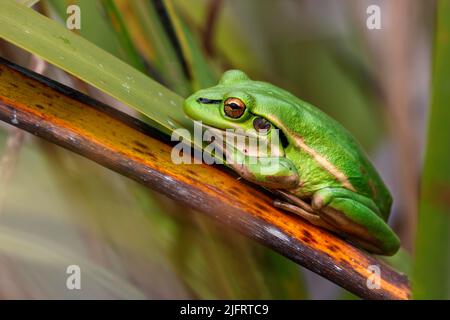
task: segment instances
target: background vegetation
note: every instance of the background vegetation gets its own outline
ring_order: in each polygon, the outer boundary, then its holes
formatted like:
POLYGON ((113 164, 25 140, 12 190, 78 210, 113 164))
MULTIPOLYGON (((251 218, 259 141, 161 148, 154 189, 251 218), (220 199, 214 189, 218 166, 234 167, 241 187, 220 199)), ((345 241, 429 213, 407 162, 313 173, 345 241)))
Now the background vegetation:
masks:
MULTIPOLYGON (((115 0, 48 0, 37 3, 33 8, 64 26, 68 4, 80 5, 82 18, 81 30, 74 32, 133 67, 182 96, 215 83, 222 72, 230 68, 242 69, 253 78, 268 81, 287 89, 333 116, 354 134, 363 145, 393 193, 395 199, 391 224, 401 237, 405 249, 388 261, 411 276, 415 292, 420 298, 449 298, 449 198, 448 137, 446 104, 448 100, 450 12, 449 1, 348 1, 196 0, 133 1, 115 0), (379 4, 382 15, 382 30, 369 30, 366 26, 368 4, 379 4), (429 98, 433 97, 429 122, 429 98), (422 177, 422 158, 426 160, 422 177)), ((3 160, 0 165, 0 297, 7 298, 270 298, 282 299, 333 298, 353 298, 348 293, 269 250, 131 181, 65 150, 28 135, 23 140, 14 128, 1 124, 0 130, 0 150, 3 160), (65 290, 66 266, 77 263, 85 271, 81 292, 65 290)), ((78 70, 81 81, 49 64, 46 75, 128 112, 139 115, 118 101, 139 103, 157 96, 160 89, 156 84, 143 82, 133 85, 133 77, 121 83, 102 77, 101 71, 78 70), (109 97, 96 88, 111 90, 109 97)), ((161 118, 154 126, 168 126, 163 116, 177 116, 179 97, 173 96, 174 104, 162 104, 160 109, 147 109, 142 112, 161 118)), ((30 55, 10 44, 1 41, 0 55, 24 66, 29 64, 30 55)), ((68 71, 77 70, 77 65, 60 58, 64 53, 59 45, 46 53, 54 54, 55 64, 68 71)), ((95 61, 97 52, 87 45, 78 58, 95 61)))

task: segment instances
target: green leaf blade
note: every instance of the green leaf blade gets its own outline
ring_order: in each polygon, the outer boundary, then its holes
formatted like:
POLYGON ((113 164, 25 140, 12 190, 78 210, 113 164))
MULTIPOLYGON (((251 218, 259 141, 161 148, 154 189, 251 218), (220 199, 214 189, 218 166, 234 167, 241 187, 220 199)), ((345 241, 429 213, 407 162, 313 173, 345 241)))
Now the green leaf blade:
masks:
POLYGON ((190 127, 190 122, 185 116, 181 108, 183 99, 179 96, 122 61, 94 45, 88 41, 64 28, 57 23, 24 6, 11 1, 0 1, 0 37, 22 48, 39 56, 47 61, 101 90, 136 110, 147 118, 151 125, 168 134, 174 129, 173 122, 190 127))
POLYGON ((439 1, 437 8, 437 27, 435 36, 434 61, 431 111, 429 119, 427 145, 424 168, 422 177, 421 194, 419 213, 418 233, 416 244, 416 257, 413 278, 413 291, 415 299, 450 299, 450 279, 449 275, 450 263, 450 252, 448 248, 450 241, 450 205, 448 201, 448 197, 450 190, 450 172, 448 168, 450 161, 450 153, 448 149, 450 142, 450 132, 448 128, 448 119, 450 119, 450 110, 448 106, 450 102, 450 42, 449 38, 450 30, 450 1, 439 1))

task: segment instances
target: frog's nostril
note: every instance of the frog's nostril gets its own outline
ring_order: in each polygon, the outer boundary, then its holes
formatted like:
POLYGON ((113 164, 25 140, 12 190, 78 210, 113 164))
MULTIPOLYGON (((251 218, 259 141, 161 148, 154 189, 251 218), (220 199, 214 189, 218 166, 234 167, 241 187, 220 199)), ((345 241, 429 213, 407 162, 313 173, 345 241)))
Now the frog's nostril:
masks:
POLYGON ((222 100, 209 99, 205 98, 199 98, 198 97, 197 102, 204 104, 217 104, 221 103, 222 100))

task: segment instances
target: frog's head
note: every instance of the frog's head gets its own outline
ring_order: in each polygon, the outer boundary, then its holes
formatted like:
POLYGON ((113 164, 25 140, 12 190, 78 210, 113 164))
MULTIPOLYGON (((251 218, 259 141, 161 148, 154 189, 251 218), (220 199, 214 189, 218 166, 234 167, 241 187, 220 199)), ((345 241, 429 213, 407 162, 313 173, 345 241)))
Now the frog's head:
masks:
POLYGON ((269 93, 275 90, 273 86, 267 83, 251 80, 244 72, 237 70, 229 70, 223 74, 218 85, 213 87, 201 90, 193 94, 184 101, 184 111, 191 119, 202 121, 203 124, 214 128, 223 130, 230 129, 240 129, 251 135, 268 135, 274 127, 266 117, 267 113, 272 113, 265 107, 271 105, 274 98, 269 93))
MULTIPOLYGON (((184 110, 187 115, 194 120, 200 121, 210 129, 214 128, 224 132, 224 130, 235 129, 234 133, 252 137, 256 137, 268 145, 271 156, 284 154, 283 147, 279 144, 274 144, 274 137, 280 138, 279 132, 267 118, 271 114, 277 113, 273 108, 280 107, 280 100, 273 95, 281 90, 265 82, 251 80, 244 72, 237 70, 229 70, 223 74, 218 85, 198 91, 186 99, 184 103, 184 110)), ((245 150, 247 155, 264 156, 257 151, 252 150, 245 150)))
POLYGON ((274 126, 273 121, 283 108, 289 107, 286 92, 268 83, 251 80, 244 72, 236 70, 226 71, 216 86, 198 91, 186 99, 184 105, 184 110, 187 115, 194 120, 201 121, 214 136, 214 142, 222 144, 224 140, 227 147, 224 153, 228 164, 230 159, 247 159, 252 160, 257 159, 273 161, 275 162, 267 162, 263 165, 239 164, 231 165, 239 174, 248 180, 273 188, 284 188, 296 186, 298 182, 298 177, 295 169, 291 163, 285 159, 286 154, 285 149, 287 141, 284 134, 274 126), (260 167, 264 174, 256 173, 255 169, 260 167), (229 144, 230 135, 233 139, 233 145, 229 144), (238 140, 246 141, 241 145, 238 140), (215 139, 219 136, 226 139, 215 139), (274 173, 268 174, 269 171, 274 173))

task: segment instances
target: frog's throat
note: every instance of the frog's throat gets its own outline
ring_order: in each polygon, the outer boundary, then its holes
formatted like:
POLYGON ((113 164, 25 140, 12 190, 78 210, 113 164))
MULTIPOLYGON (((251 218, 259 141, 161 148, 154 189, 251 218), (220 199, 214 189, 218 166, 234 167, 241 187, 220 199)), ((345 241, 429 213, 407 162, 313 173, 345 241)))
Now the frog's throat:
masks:
POLYGON ((281 121, 277 118, 269 114, 266 118, 270 121, 277 127, 284 132, 291 136, 296 146, 304 151, 308 154, 321 166, 340 183, 345 188, 352 191, 356 192, 355 188, 348 179, 346 175, 336 167, 329 161, 315 150, 309 146, 304 142, 303 138, 294 132, 285 127, 281 121))
POLYGON ((255 134, 252 134, 248 132, 246 134, 244 131, 240 131, 238 130, 235 132, 225 130, 210 126, 203 123, 202 122, 202 127, 212 132, 213 133, 221 135, 224 137, 227 134, 231 136, 236 136, 234 137, 240 136, 257 138, 259 137, 255 134))
MULTIPOLYGON (((241 137, 260 138, 258 135, 241 132, 233 132, 220 129, 210 126, 203 124, 201 125, 209 131, 216 137, 220 137, 221 141, 214 141, 213 143, 221 149, 225 153, 226 149, 228 149, 223 147, 226 146, 236 151, 241 152, 244 156, 253 157, 263 158, 268 157, 283 157, 285 156, 283 148, 274 148, 269 144, 270 149, 264 151, 266 152, 261 152, 259 141, 257 145, 247 145, 243 148, 239 148, 232 144, 228 143, 227 139, 232 137, 234 143, 234 137, 241 137)), ((230 156, 229 153, 225 155, 230 156)))

